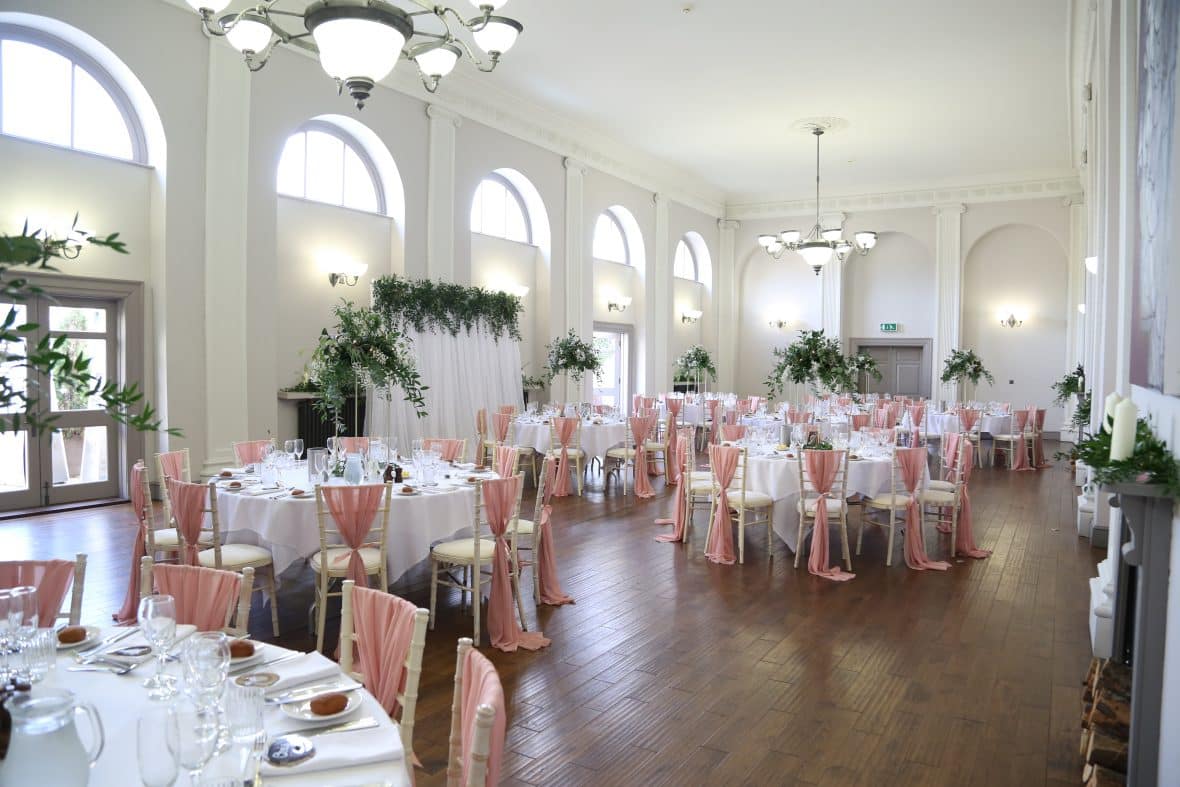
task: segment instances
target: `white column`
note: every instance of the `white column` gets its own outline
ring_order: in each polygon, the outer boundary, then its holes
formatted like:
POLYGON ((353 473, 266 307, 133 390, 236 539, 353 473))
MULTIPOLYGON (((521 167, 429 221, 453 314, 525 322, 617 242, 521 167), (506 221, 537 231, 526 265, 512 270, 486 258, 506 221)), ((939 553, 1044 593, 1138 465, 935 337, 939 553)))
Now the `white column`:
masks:
MULTIPOLYGON (((205 295, 204 306, 206 437, 204 466, 192 470, 208 472, 232 463, 231 442, 249 438, 247 367, 247 300, 246 295, 248 199, 248 145, 242 143, 249 138, 250 72, 243 67, 239 53, 217 41, 209 42, 209 90, 207 104, 206 147, 205 295)), ((181 363, 198 362, 193 357, 181 363)))
POLYGON ((655 209, 655 235, 653 247, 653 258, 645 276, 645 311, 647 372, 643 389, 653 394, 658 392, 671 390, 671 373, 669 357, 673 284, 669 246, 669 201, 664 195, 657 193, 652 196, 655 209))
POLYGON ((736 385, 739 331, 738 296, 738 274, 736 260, 736 233, 741 225, 739 221, 719 218, 719 270, 717 276, 716 318, 718 327, 718 351, 717 356, 718 378, 718 390, 733 391, 736 385))
POLYGON ((429 277, 436 280, 455 281, 455 255, 454 244, 455 222, 455 162, 456 130, 463 120, 456 114, 431 103, 425 108, 429 118, 428 147, 427 223, 427 271, 429 277))
POLYGON ((966 209, 966 205, 954 203, 935 207, 933 211, 936 218, 936 286, 938 313, 932 363, 932 390, 934 398, 948 400, 957 398, 954 384, 943 385, 939 379, 944 361, 954 349, 958 349, 961 341, 962 280, 962 255, 961 218, 966 209))
MULTIPOLYGON (((593 269, 585 254, 587 242, 585 230, 584 183, 586 164, 572 158, 566 158, 563 162, 566 171, 565 192, 565 240, 566 324, 556 335, 562 334, 571 329, 582 338, 589 339, 593 331, 593 269)), ((590 401, 593 381, 587 377, 583 379, 581 390, 576 392, 571 389, 570 394, 584 401, 590 401)), ((556 398, 564 398, 564 391, 558 390, 553 392, 556 398)))
MULTIPOLYGON (((1078 305, 1086 303, 1086 280, 1087 274, 1084 264, 1086 252, 1086 207, 1082 195, 1065 198, 1064 203, 1069 209, 1070 222, 1069 251, 1067 262, 1067 284, 1068 294, 1066 306, 1067 341, 1066 346, 1065 368, 1071 372, 1084 358, 1084 336, 1089 316, 1078 312, 1078 305)), ((1077 439, 1070 423, 1073 416, 1075 401, 1065 403, 1060 431, 1064 439, 1077 439)))

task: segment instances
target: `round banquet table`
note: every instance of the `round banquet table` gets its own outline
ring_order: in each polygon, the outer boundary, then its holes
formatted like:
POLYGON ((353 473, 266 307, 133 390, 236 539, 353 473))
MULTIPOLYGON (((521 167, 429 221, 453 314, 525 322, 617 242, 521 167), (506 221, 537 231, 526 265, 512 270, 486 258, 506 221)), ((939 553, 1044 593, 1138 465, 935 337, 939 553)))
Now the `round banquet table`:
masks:
MULTIPOLYGON (((705 420, 706 412, 702 405, 682 403, 679 419, 682 426, 695 426, 700 427, 705 425, 705 420)), ((659 412, 661 421, 667 420, 667 410, 666 405, 661 404, 659 412)))
MULTIPOLYGON (((581 429, 581 446, 588 458, 604 458, 608 449, 623 442, 626 437, 626 425, 621 421, 605 421, 599 424, 584 420, 581 429)), ((515 426, 515 439, 518 445, 532 448, 542 455, 547 454, 551 447, 550 432, 550 425, 542 421, 518 419, 515 426)))
MULTIPOLYGON (((773 514, 773 530, 788 546, 793 552, 797 551, 799 482, 799 460, 773 454, 768 456, 749 456, 747 471, 747 488, 768 494, 774 499, 773 514)), ((891 458, 881 458, 869 458, 849 461, 846 493, 849 497, 858 493, 868 498, 888 490, 891 478, 891 458)), ((923 487, 928 479, 928 475, 924 470, 923 487)))
MULTIPOLYGON (((957 414, 945 413, 930 413, 927 419, 927 435, 940 435, 945 432, 954 432, 961 431, 962 426, 957 414)), ((1001 414, 991 415, 983 414, 980 419, 979 429, 980 433, 999 434, 1009 434, 1012 427, 1012 418, 1010 414, 1001 414)))
MULTIPOLYGON (((277 498, 272 495, 252 495, 250 491, 232 492, 217 484, 217 502, 220 525, 225 543, 244 543, 262 546, 270 550, 274 562, 276 575, 281 574, 294 563, 308 558, 320 549, 315 493, 297 499, 286 496, 277 498)), ((436 491, 403 497, 396 487, 392 496, 387 539, 387 562, 389 582, 395 582, 412 568, 428 558, 431 544, 455 536, 472 525, 475 499, 473 487, 462 482, 467 471, 451 469, 454 483, 440 477, 436 491)), ((282 470, 282 484, 288 487, 294 485, 310 491, 314 486, 307 480, 306 469, 282 470)))

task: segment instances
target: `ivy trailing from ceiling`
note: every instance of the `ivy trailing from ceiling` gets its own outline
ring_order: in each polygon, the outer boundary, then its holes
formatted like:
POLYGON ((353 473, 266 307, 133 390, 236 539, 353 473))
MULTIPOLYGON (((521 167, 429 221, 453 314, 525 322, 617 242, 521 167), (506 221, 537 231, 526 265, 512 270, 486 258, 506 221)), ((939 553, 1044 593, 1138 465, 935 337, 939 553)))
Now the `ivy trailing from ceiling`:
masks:
POLYGON ((773 348, 772 352, 776 360, 765 382, 769 395, 773 398, 782 395, 786 379, 797 384, 810 384, 817 392, 821 387, 834 392, 856 392, 858 388, 858 378, 862 372, 878 380, 882 378, 875 359, 867 354, 844 356, 839 339, 825 336, 824 331, 800 330, 798 339, 786 348, 773 348))
POLYGON ((379 277, 372 283, 373 309, 392 325, 402 330, 446 332, 455 337, 462 329, 469 333, 483 327, 497 339, 505 337, 520 341, 519 318, 523 307, 520 298, 506 293, 490 291, 482 288, 426 279, 410 279, 395 275, 379 277))

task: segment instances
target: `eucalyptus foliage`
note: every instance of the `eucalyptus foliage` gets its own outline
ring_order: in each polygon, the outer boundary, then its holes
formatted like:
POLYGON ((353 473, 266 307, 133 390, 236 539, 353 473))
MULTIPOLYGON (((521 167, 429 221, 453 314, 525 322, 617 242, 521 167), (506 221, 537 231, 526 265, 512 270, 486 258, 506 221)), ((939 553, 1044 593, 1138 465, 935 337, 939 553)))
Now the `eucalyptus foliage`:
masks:
POLYGON ((816 390, 822 387, 832 391, 857 392, 859 374, 863 372, 878 380, 882 379, 875 359, 865 354, 844 356, 838 339, 826 336, 822 330, 800 330, 798 339, 786 348, 773 348, 772 352, 776 360, 765 382, 769 395, 773 398, 782 395, 785 379, 797 384, 809 384, 816 390))
POLYGON ((707 375, 710 380, 717 381, 717 372, 715 363, 708 351, 703 345, 697 344, 687 349, 675 362, 675 370, 677 379, 692 379, 698 375, 703 376, 707 375))
POLYGON ((138 431, 163 431, 174 436, 182 435, 177 428, 163 429, 156 412, 135 383, 121 386, 92 372, 90 359, 64 336, 42 338, 34 345, 29 344, 27 336, 39 328, 38 324, 19 319, 16 306, 45 293, 26 279, 12 275, 12 270, 25 268, 40 271, 58 271, 52 261, 75 259, 85 247, 103 247, 122 254, 128 253, 117 232, 101 237, 79 229, 76 216, 67 237, 57 238, 44 229, 30 229, 26 221, 19 235, 0 235, 0 301, 12 304, 0 322, 0 433, 28 428, 38 430, 50 429, 57 418, 39 391, 38 376, 52 379, 59 389, 82 401, 97 399, 112 419, 138 431), (16 369, 25 369, 24 379, 15 379, 13 374, 16 369))
POLYGON ((547 345, 547 366, 551 376, 564 373, 576 383, 580 383, 586 372, 597 373, 601 370, 602 361, 593 344, 582 339, 571 329, 565 336, 556 338, 547 345))
POLYGON ((469 333, 481 327, 485 328, 497 339, 507 336, 520 341, 519 318, 523 308, 520 298, 506 293, 490 291, 482 288, 426 279, 417 280, 391 275, 376 279, 372 284, 373 308, 392 325, 404 330, 409 326, 420 332, 428 330, 444 331, 456 336, 462 329, 469 333))
POLYGON ((1060 405, 1065 403, 1071 395, 1080 394, 1085 390, 1085 375, 1083 365, 1079 363, 1074 371, 1065 375, 1052 385, 1055 395, 1054 404, 1060 405))
POLYGON ((940 379, 944 383, 959 382, 963 380, 969 380, 973 385, 977 385, 981 379, 986 379, 989 384, 994 384, 994 377, 984 366, 982 361, 973 350, 964 350, 954 349, 945 361, 940 379))
POLYGON ((1141 418, 1137 420, 1134 450, 1127 459, 1114 461, 1110 460, 1111 434, 1104 429, 1077 444, 1077 458, 1092 468, 1095 480, 1104 485, 1133 482, 1162 485, 1170 496, 1180 499, 1180 470, 1175 457, 1164 442, 1155 435, 1146 419, 1141 418))

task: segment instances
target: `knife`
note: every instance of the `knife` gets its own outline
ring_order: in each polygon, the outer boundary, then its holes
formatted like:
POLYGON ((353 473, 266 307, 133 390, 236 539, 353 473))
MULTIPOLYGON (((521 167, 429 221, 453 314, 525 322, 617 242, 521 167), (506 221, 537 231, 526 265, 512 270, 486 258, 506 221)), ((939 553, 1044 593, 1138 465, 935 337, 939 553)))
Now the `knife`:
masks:
POLYGON ((128 627, 96 644, 81 650, 75 651, 75 658, 80 661, 135 633, 138 629, 134 627, 128 627))
POLYGON ((293 659, 304 654, 292 651, 283 654, 275 658, 259 663, 252 663, 240 665, 229 670, 228 674, 234 675, 251 672, 266 666, 293 659))
POLYGON ((364 718, 326 727, 292 730, 273 735, 271 740, 287 735, 299 735, 305 737, 315 737, 323 735, 374 728, 380 725, 375 717, 362 717, 364 718))

